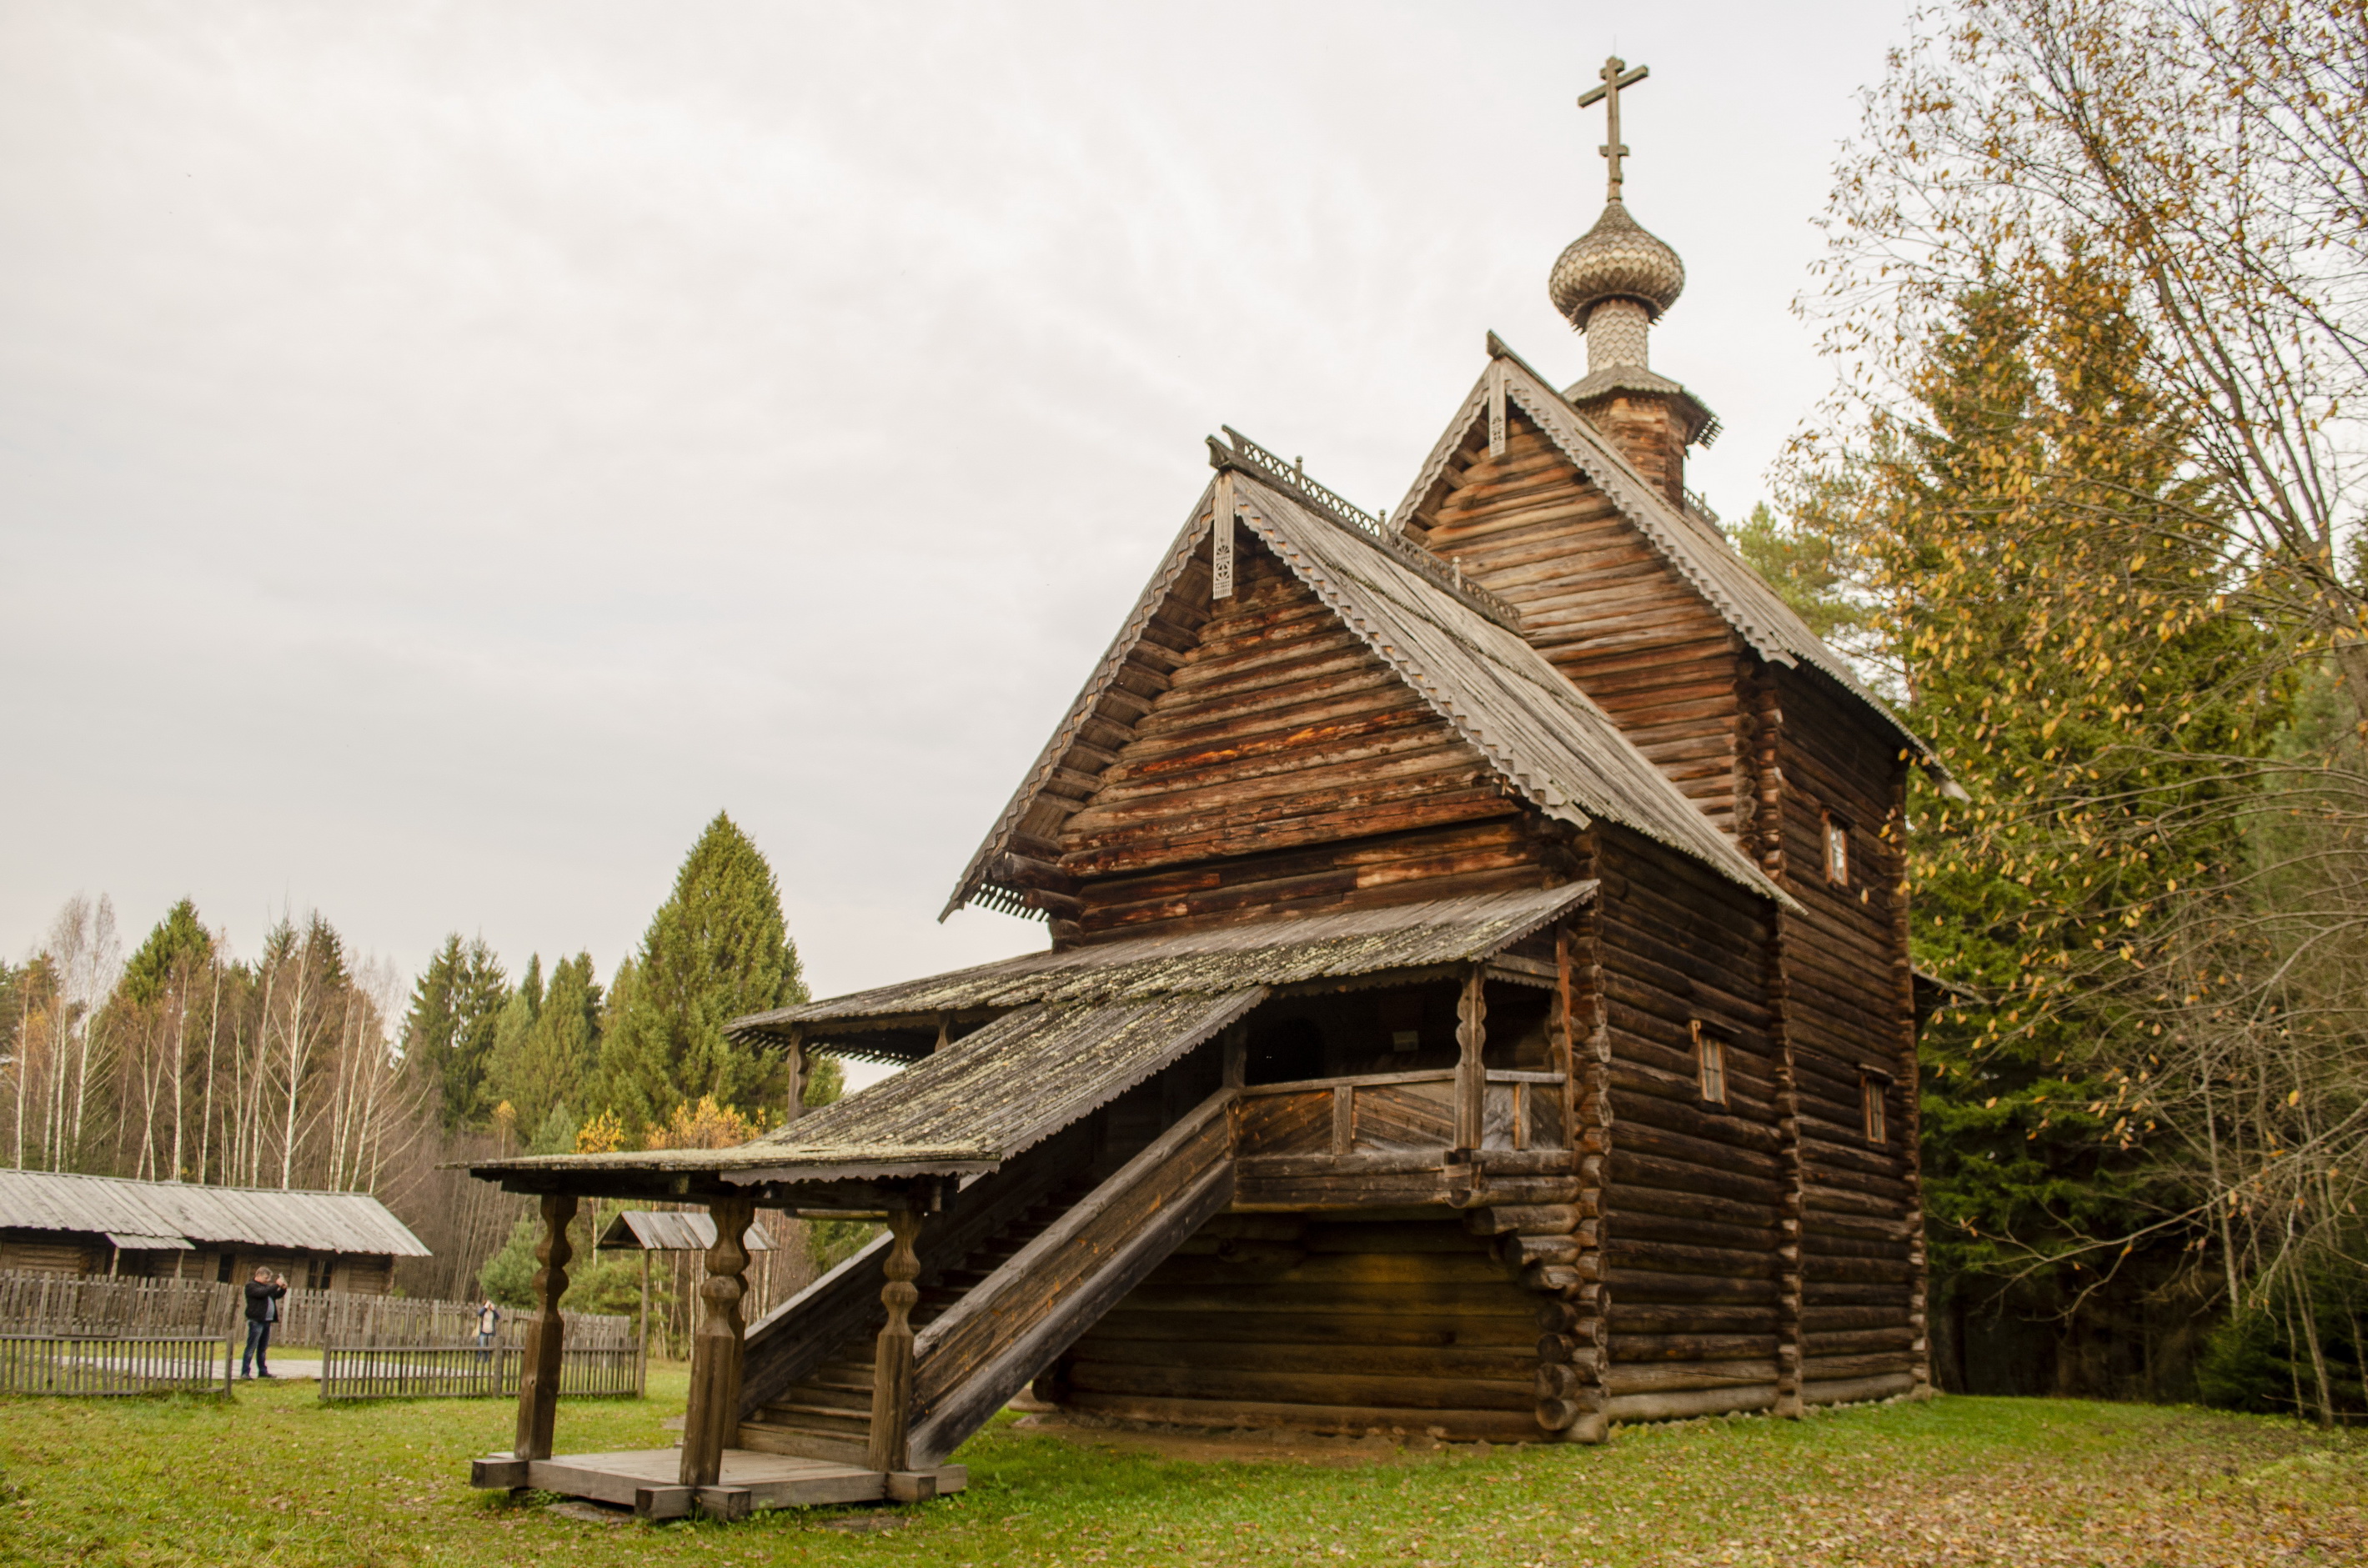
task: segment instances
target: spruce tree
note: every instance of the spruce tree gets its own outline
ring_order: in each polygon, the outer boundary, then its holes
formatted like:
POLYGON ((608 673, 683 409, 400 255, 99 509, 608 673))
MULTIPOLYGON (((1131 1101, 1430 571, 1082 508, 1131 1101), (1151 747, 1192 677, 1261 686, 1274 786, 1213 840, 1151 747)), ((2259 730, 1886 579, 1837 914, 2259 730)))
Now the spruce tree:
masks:
POLYGON ((442 1122, 447 1129, 480 1124, 493 1108, 484 1096, 485 1074, 499 1021, 510 994, 502 965, 481 937, 464 941, 456 933, 449 936, 416 984, 402 1030, 405 1053, 439 1089, 442 1122))
POLYGON ((2144 1232, 2177 1197, 2167 1190, 2124 1092, 2157 1029, 2134 1004, 2154 982, 2145 951, 2167 893, 2245 854, 2233 817, 2208 809, 2226 785, 2226 758, 2260 753, 2285 712, 2280 695, 2226 682, 2226 672, 2260 666, 2260 629, 2224 608, 2225 572, 2179 428, 2153 392, 2120 283, 2074 261, 1965 292, 1913 383, 1918 416, 1885 427, 1853 473, 1827 479, 1810 508, 1869 568, 1863 590, 1918 732, 1935 744, 1972 797, 1960 802, 1918 790, 1912 853, 1916 961, 1996 1003, 1944 1011, 1923 1034, 1925 1183, 1937 1309, 1960 1320, 1998 1308, 2046 1328, 2056 1363, 2032 1392, 2126 1392, 2112 1346, 2135 1335, 2143 1296, 2173 1274, 2190 1237, 2164 1231, 2119 1259, 2102 1243, 2144 1232))
POLYGON ((614 1110, 634 1134, 666 1121, 675 1109, 708 1097, 763 1127, 781 1119, 786 1085, 781 1059, 772 1051, 727 1040, 723 1028, 733 1017, 803 1001, 806 994, 794 946, 788 937, 776 880, 761 853, 725 813, 719 812, 693 846, 666 903, 657 911, 637 952, 618 972, 609 1028, 601 1043, 602 1108, 614 1110))
POLYGON ((151 1006, 162 1000, 176 983, 185 983, 189 972, 203 966, 212 956, 213 941, 200 921, 192 901, 184 897, 173 906, 128 960, 119 985, 124 997, 136 1006, 151 1006))
POLYGON ((522 1131, 541 1129, 554 1111, 589 1106, 600 1028, 601 993, 587 952, 555 964, 547 983, 542 981, 539 957, 530 960, 526 977, 501 1016, 487 1073, 487 1098, 512 1105, 516 1125, 522 1131))

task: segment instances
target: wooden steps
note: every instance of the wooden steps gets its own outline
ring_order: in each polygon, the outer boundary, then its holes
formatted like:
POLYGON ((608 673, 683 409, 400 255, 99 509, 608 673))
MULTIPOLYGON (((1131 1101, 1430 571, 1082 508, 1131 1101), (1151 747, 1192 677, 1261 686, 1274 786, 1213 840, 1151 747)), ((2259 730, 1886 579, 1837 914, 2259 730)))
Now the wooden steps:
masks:
MULTIPOLYGON (((845 1338, 818 1367, 742 1421, 738 1441, 742 1449, 860 1466, 869 1456, 874 1382, 873 1336, 869 1331, 845 1338)), ((1092 1177, 1081 1174, 1058 1187, 954 1263, 942 1267, 920 1282, 921 1298, 910 1316, 916 1331, 937 1320, 1010 1260, 1093 1190, 1092 1177)))

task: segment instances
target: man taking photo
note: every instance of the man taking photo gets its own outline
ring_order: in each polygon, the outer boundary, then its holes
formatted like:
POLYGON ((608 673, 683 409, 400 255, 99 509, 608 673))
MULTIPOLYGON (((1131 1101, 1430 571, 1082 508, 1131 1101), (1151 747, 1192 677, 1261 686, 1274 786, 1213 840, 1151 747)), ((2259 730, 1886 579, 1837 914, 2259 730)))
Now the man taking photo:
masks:
POLYGON ((268 1370, 268 1351, 271 1329, 279 1317, 279 1300, 285 1296, 288 1288, 284 1276, 275 1276, 269 1268, 258 1267, 245 1290, 247 1333, 245 1352, 242 1363, 242 1376, 250 1379, 258 1374, 268 1381, 274 1376, 268 1370))

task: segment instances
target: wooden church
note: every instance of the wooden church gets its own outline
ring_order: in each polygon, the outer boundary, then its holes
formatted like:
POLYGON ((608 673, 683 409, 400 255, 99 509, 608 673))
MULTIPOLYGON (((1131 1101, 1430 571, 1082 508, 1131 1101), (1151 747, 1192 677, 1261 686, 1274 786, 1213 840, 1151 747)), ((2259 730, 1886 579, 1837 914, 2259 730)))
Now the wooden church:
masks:
POLYGON ((1613 60, 1587 98, 1611 109, 1609 203, 1552 269, 1552 299, 1588 342, 1588 375, 1559 391, 1492 335, 1482 369, 1391 517, 1372 517, 1241 436, 1210 443, 1212 474, 1101 661, 963 873, 951 899, 1046 918, 1046 951, 736 1021, 740 1038, 910 1065, 884 1081, 737 1149, 507 1159, 475 1174, 542 1199, 547 1265, 515 1450, 477 1462, 479 1485, 540 1485, 671 1514, 931 1494, 961 1485, 956 1448, 1023 1389, 1067 1408, 1130 1421, 1539 1442, 1600 1442, 1612 1423, 1926 1393, 1929 1384, 1903 834, 1907 768, 1938 763, 1743 562, 1685 486, 1685 452, 1716 432, 1708 408, 1647 363, 1649 328, 1682 290, 1682 264, 1622 202, 1617 96, 1643 74, 1613 60), (680 1451, 553 1457, 567 1220, 590 1195, 708 1205, 716 1221, 680 1451), (760 1322, 742 1321, 743 1233, 755 1206, 885 1219, 880 1240, 760 1322))

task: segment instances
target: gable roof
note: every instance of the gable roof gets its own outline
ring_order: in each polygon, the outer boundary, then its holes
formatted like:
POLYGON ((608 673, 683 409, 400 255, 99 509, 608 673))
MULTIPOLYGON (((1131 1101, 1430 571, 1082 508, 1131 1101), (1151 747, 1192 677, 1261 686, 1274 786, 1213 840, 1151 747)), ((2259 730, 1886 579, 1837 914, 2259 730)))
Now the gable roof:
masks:
POLYGON ((427 1256, 430 1251, 377 1199, 365 1193, 244 1189, 76 1174, 0 1169, 0 1224, 21 1229, 106 1233, 177 1250, 180 1240, 327 1253, 427 1256))
POLYGON ((1450 460, 1478 423, 1488 420, 1498 398, 1528 415, 1561 452, 1762 660, 1789 667, 1806 664, 1837 683, 1896 735, 1937 778, 1948 778, 1935 753, 1858 678, 1850 663, 1817 637, 1707 520, 1669 502, 1569 401, 1491 333, 1487 340, 1490 363, 1432 449, 1395 516, 1402 525, 1431 505, 1450 460))
POLYGON ((1479 753, 1509 790, 1546 815, 1583 827, 1602 817, 1688 854, 1751 891, 1787 905, 1791 901, 1621 733, 1615 723, 1520 634, 1516 612, 1472 585, 1456 582, 1446 562, 1314 486, 1238 436, 1234 448, 1210 443, 1221 472, 1199 501, 1112 645, 966 869, 940 919, 975 899, 1012 913, 1030 913, 1026 891, 1004 862, 1039 804, 1052 805, 1064 817, 1083 804, 1110 753, 1084 743, 1082 731, 1104 710, 1171 596, 1188 583, 1206 592, 1207 567, 1200 560, 1220 493, 1230 491, 1235 516, 1395 674, 1479 753), (1081 749, 1103 760, 1076 760, 1081 749))

